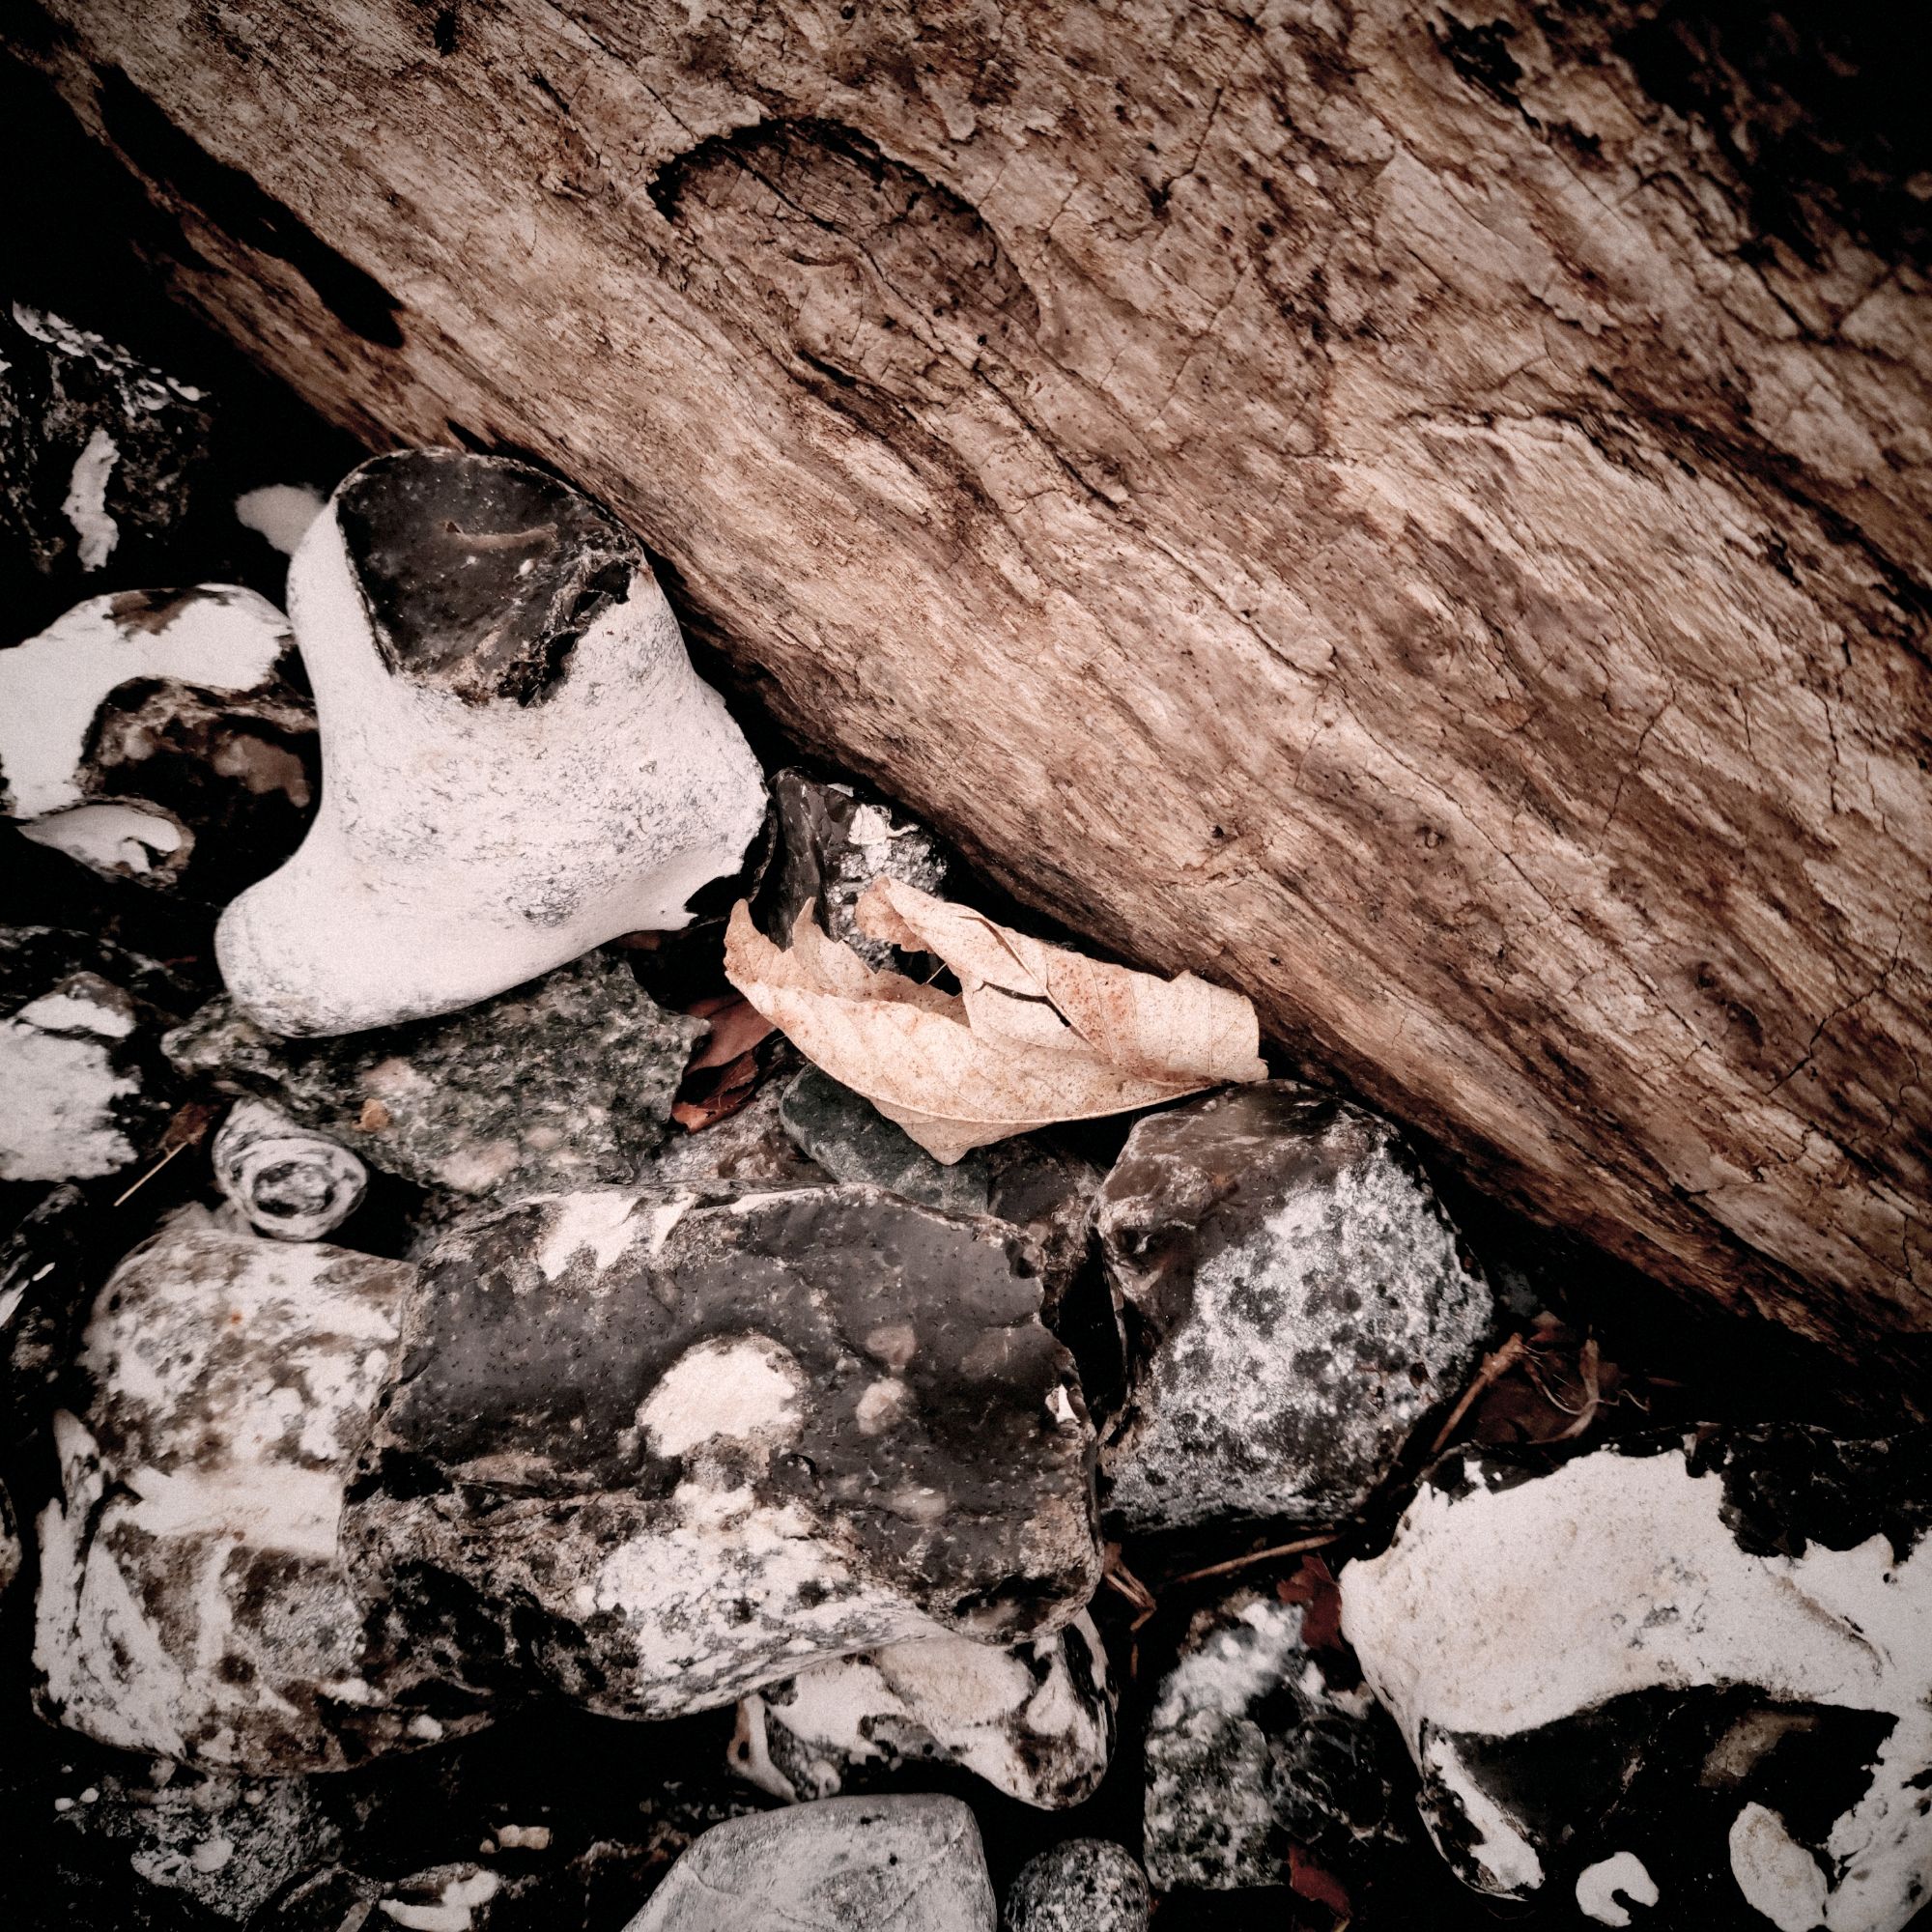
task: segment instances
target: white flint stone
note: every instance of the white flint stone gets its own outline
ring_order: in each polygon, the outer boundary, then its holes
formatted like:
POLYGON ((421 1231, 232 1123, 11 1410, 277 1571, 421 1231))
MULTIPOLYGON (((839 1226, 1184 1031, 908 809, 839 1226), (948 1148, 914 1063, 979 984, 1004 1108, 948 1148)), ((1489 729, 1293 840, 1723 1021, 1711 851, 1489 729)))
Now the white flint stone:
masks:
POLYGON ((876 1800, 834 1799, 773 1813, 737 1818, 712 1828, 689 1848, 626 1932, 996 1932, 996 1905, 977 1825, 967 1805, 950 1797, 903 1796, 876 1800))
POLYGON ((344 1222, 361 1203, 367 1187, 367 1169, 355 1154, 328 1137, 297 1123, 279 1109, 261 1101, 244 1099, 232 1108, 214 1139, 210 1155, 218 1187, 259 1233, 280 1240, 317 1241, 344 1222))
MULTIPOLYGON (((1589 1846, 1587 1819, 1534 1821, 1509 1750, 1575 1719, 1605 1723, 1614 1699, 1716 1697, 1727 1730, 1686 1780, 1685 1802, 1727 1806, 1730 1894, 1788 1932, 1900 1932, 1932 1886, 1932 1827, 1921 1796, 1932 1774, 1932 1555, 1924 1531, 1924 1497, 1909 1490, 1888 1522, 1908 1524, 1915 1539, 1902 1548, 1854 1516, 1878 1492, 1869 1471, 1890 1444, 1836 1444, 1821 1432, 1796 1430, 1605 1447, 1538 1476, 1505 1463, 1455 1460, 1422 1488, 1382 1556, 1349 1564, 1341 1576, 1346 1634, 1424 1775, 1423 1813, 1438 1845, 1477 1889, 1520 1896, 1552 1876, 1551 1862, 1603 1852, 1576 1881, 1582 1909, 1605 1923, 1625 1923, 1615 1893, 1681 1915, 1690 1906, 1656 1875, 1656 1856, 1680 1844, 1688 1815, 1673 1802, 1653 1841, 1631 1846, 1633 1815, 1617 1826, 1624 1846, 1589 1846), (1845 1738, 1845 1807, 1805 1843, 1742 1781, 1787 1732, 1828 1738, 1834 1719, 1845 1738), (1777 1525, 1775 1542, 1755 1528, 1751 1508, 1777 1525), (1737 1692, 1757 1693, 1739 1721, 1737 1692), (1753 1733, 1752 1707, 1772 1718, 1753 1733)), ((1803 1796, 1810 1805, 1821 1788, 1807 1772, 1803 1796)))
POLYGON ((136 1071, 120 1064, 114 1047, 135 1029, 132 1002, 123 990, 87 972, 75 975, 0 1022, 0 1181, 91 1179, 114 1173, 133 1159, 135 1151, 117 1116, 139 1097, 142 1084, 136 1071))
POLYGON ((291 640, 282 615, 255 592, 237 586, 206 585, 160 605, 117 594, 89 599, 43 632, 0 653, 0 773, 7 814, 30 821, 84 804, 84 769, 90 733, 99 710, 115 689, 136 680, 169 683, 218 694, 253 691, 267 682, 291 640))
POLYGON ((284 1034, 338 1034, 457 1009, 532 979, 628 930, 680 928, 696 890, 735 867, 762 821, 766 799, 758 766, 718 695, 696 676, 668 606, 636 544, 582 497, 524 466, 479 456, 421 451, 376 459, 348 477, 300 543, 290 569, 290 611, 317 701, 327 780, 319 815, 295 857, 230 905, 218 928, 217 954, 235 1001, 264 1026, 284 1034))
POLYGON ((958 1763, 1010 1796, 1037 1807, 1062 1808, 1091 1797, 1105 1775, 1113 1741, 1115 1694, 1098 1633, 1085 1611, 1059 1634, 1007 1650, 958 1638, 908 1643, 825 1663, 743 1700, 731 1759, 742 1774, 774 1795, 790 1802, 835 1796, 854 1767, 923 1760, 958 1763))

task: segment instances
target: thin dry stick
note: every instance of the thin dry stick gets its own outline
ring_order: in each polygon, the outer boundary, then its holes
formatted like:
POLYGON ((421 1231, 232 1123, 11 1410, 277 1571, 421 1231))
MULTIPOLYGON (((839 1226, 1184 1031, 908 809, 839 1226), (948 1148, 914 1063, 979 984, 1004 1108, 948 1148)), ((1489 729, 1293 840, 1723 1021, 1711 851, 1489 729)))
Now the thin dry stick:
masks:
POLYGON ((1256 1551, 1167 1579, 1166 1588, 1235 1572, 1258 1563, 1275 1558, 1297 1554, 1331 1545, 1340 1539, 1342 1531, 1333 1530, 1256 1551))
POLYGON ((154 1165, 140 1176, 113 1202, 112 1206, 117 1208, 128 1201, 131 1195, 156 1175, 189 1143, 185 1140, 169 1148, 154 1165))
POLYGON ((1131 1603, 1141 1612, 1130 1627, 1130 1631, 1138 1631, 1155 1612, 1158 1606, 1155 1597, 1123 1564, 1118 1544, 1109 1544, 1106 1548, 1103 1580, 1131 1603))
POLYGON ((1487 1356, 1473 1378, 1437 1433, 1429 1452, 1432 1457, 1440 1452, 1453 1435, 1478 1398, 1524 1355, 1526 1346, 1520 1333, 1513 1333, 1498 1350, 1487 1356))
POLYGON ((1573 1421, 1551 1440, 1560 1442, 1579 1436, 1593 1420, 1602 1402, 1600 1371, 1599 1346, 1594 1338, 1587 1338, 1579 1350, 1578 1369, 1584 1395, 1583 1405, 1575 1414, 1573 1421))

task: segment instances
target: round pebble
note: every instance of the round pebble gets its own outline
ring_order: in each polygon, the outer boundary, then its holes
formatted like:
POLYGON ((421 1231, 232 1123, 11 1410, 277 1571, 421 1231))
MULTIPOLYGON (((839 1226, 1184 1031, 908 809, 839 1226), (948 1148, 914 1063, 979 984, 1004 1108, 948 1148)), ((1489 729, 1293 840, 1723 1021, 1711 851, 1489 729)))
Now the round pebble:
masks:
POLYGON ((1018 1873, 1005 1902, 1005 1932, 1148 1932, 1151 1903, 1147 1880, 1134 1859, 1120 1845, 1094 1837, 1065 1841, 1035 1857, 1018 1873))

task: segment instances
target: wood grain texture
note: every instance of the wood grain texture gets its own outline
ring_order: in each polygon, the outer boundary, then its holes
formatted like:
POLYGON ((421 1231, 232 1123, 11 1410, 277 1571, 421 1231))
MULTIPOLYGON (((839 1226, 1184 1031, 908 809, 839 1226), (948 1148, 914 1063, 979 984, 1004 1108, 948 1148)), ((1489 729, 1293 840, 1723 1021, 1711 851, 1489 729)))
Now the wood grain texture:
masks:
POLYGON ((1932 572, 1932 316, 1912 208, 1868 151, 1810 139, 1780 85, 1649 6, 1107 6, 1040 1, 270 0, 236 10, 174 0, 44 0, 18 43, 180 221, 179 288, 334 417, 376 442, 464 438, 533 450, 612 503, 675 569, 680 595, 793 728, 889 785, 1027 898, 1141 962, 1195 970, 1254 994, 1271 1030, 1473 1162, 1495 1183, 1660 1277, 1899 1369, 1925 1362, 1932 1282, 1927 1179, 1932 879, 1925 600, 1932 572))

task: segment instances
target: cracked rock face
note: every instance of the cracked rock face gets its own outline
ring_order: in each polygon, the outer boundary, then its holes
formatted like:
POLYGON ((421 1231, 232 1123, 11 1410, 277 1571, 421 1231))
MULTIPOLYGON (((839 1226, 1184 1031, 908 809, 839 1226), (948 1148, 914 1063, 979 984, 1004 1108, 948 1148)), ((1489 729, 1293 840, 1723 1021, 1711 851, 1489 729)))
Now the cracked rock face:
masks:
POLYGON ((202 585, 180 591, 129 591, 84 602, 40 634, 0 653, 0 802, 31 839, 62 851, 99 873, 181 891, 207 903, 221 904, 281 862, 301 838, 318 791, 318 759, 313 708, 291 680, 296 648, 282 614, 253 591, 230 585, 202 585))
POLYGON ((996 1932, 995 1901, 977 1825, 969 1808, 957 1800, 930 1795, 876 1799, 843 1798, 719 1824, 691 1846, 627 1932, 767 1932, 781 1924, 801 1932, 996 1932))
POLYGON ((1395 1717, 1423 1777, 1422 1814, 1439 1850, 1467 1884, 1499 1896, 1571 1896, 1585 1918, 1621 1926, 1654 1909, 1661 1923, 1893 1932, 1915 1918, 1932 1885, 1932 1447, 1923 1434, 1886 1441, 1837 1441, 1819 1430, 1792 1427, 1636 1437, 1577 1457, 1548 1472, 1502 1456, 1447 1458, 1432 1471, 1383 1556, 1348 1565, 1341 1577, 1345 1627, 1376 1693, 1395 1717))
POLYGON ((166 1040, 168 1054, 185 1073, 208 1077, 223 1092, 270 1099, 301 1124, 340 1142, 374 1166, 421 1185, 479 1198, 631 1181, 665 1130, 677 1083, 703 1023, 660 1009, 616 956, 595 953, 465 1013, 337 1040, 284 1040, 265 1033, 225 1001, 212 1002, 166 1040))
POLYGON ((364 1197, 368 1177, 362 1161, 336 1141, 299 1125, 279 1110, 261 1101, 243 1100, 232 1108, 213 1143, 211 1160, 217 1186, 259 1233, 282 1240, 317 1241, 348 1219, 364 1197))
POLYGON ((799 913, 810 905, 826 933, 854 949, 874 970, 904 964, 894 947, 858 931, 854 916, 858 900, 873 880, 890 875, 934 895, 941 892, 951 866, 946 848, 929 831, 862 786, 814 780, 789 767, 775 774, 770 783, 778 820, 778 854, 756 899, 759 925, 779 944, 788 944, 799 913))
POLYGON ((1104 1777, 1111 1752, 1117 1698, 1098 1634, 1085 1612, 1055 1636, 1006 1649, 955 1638, 910 1643, 824 1663, 745 1699, 731 1754, 735 1768, 773 1794, 790 1802, 835 1796, 855 1768, 875 1765, 890 1770, 907 1762, 956 1762, 1017 1800, 1045 1808, 1063 1808, 1090 1798, 1104 1777))
POLYGON ((586 497, 534 469, 496 457, 418 449, 377 458, 350 474, 302 540, 289 570, 290 615, 315 695, 328 782, 314 825, 293 860, 229 906, 217 932, 217 952, 230 994, 259 1023, 284 1035, 335 1035, 452 1011, 525 982, 628 930, 681 928, 693 893, 735 869, 765 817, 760 768, 716 693, 698 679, 639 546, 586 497))
POLYGON ((1493 1314, 1491 1292, 1461 1257, 1456 1233, 1392 1127, 1364 1113, 1284 1081, 1237 1088, 1137 1122, 1100 1194, 1096 1217, 1104 1264, 1127 1320, 1132 1386, 1104 1451, 1109 1513, 1142 1531, 1248 1517, 1335 1520, 1358 1508, 1391 1467, 1411 1429, 1433 1406, 1458 1394, 1478 1361, 1493 1314))
POLYGON ((1145 1851, 1149 1875, 1157 1888, 1244 1889, 1284 1883, 1292 1847, 1332 1853, 1399 1835, 1391 1776, 1401 1757, 1367 1691, 1350 1679, 1340 1657, 1313 1652, 1303 1640, 1303 1606, 1251 1591, 1240 1591, 1193 1617, 1177 1662, 1160 1684, 1146 1734, 1145 1851))
POLYGON ((276 1242, 216 1229, 201 1209, 188 1208, 125 1261, 103 1289, 86 1331, 81 1364, 97 1391, 84 1413, 55 1415, 64 1493, 43 1513, 35 1654, 46 1717, 112 1746, 207 1764, 264 1771, 340 1768, 392 1743, 432 1740, 469 1715, 463 1694, 434 1683, 435 1646, 395 1643, 349 1577, 338 1534, 344 1495, 394 1353, 410 1267, 326 1246, 276 1242))
POLYGON ((587 1192, 531 1204, 455 1229, 432 1254, 406 1323, 401 1378, 374 1437, 379 1486, 351 1508, 354 1532, 417 1615, 497 1619, 515 1661, 601 1714, 655 1718, 724 1703, 829 1657, 949 1634, 1007 1644, 1058 1631, 1087 1603, 1099 1577, 1090 1492, 1093 1440, 1065 1351, 1038 1322, 1039 1289, 1019 1237, 997 1223, 947 1218, 869 1187, 844 1186, 703 1201, 692 1193, 587 1192))
POLYGON ((1147 1932, 1152 1906, 1147 1878, 1129 1853, 1118 1844, 1100 1838, 1077 1838, 1061 1843, 1035 1857, 1019 1871, 1006 1898, 1002 1932, 1147 1932))
POLYGON ((1041 1244, 1049 1319, 1088 1251, 1094 1200, 1102 1179, 1091 1163, 1036 1136, 1025 1136, 971 1151, 953 1165, 942 1165, 861 1095, 810 1065, 785 1089, 781 1109, 785 1128, 802 1151, 839 1181, 867 1181, 931 1208, 954 1213, 989 1214, 1022 1229, 1041 1244))

